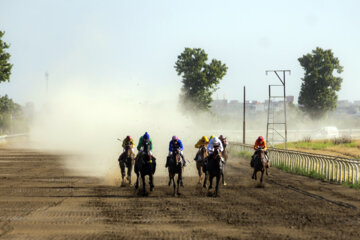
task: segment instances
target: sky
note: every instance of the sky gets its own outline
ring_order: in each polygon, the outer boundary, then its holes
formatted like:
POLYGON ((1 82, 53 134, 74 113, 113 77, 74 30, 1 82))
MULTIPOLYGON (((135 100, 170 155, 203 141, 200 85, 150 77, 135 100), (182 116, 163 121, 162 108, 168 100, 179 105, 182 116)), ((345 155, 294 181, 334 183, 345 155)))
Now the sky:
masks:
POLYGON ((359 29, 360 23, 360 1, 341 0, 335 1, 308 0, 294 1, 177 1, 154 1, 66 0, 0 0, 0 30, 5 31, 3 40, 10 44, 11 62, 13 66, 10 83, 0 83, 0 95, 7 94, 17 102, 23 104, 30 101, 38 105, 43 103, 48 95, 54 94, 65 86, 80 84, 105 91, 109 88, 125 86, 130 93, 135 88, 142 89, 143 99, 158 94, 172 98, 177 98, 181 84, 181 77, 177 75, 174 66, 178 55, 187 47, 204 49, 211 60, 215 58, 228 65, 228 72, 219 85, 220 89, 214 94, 214 98, 243 100, 243 85, 247 90, 247 99, 263 101, 268 98, 268 85, 280 83, 274 74, 265 75, 265 70, 276 69, 291 70, 291 74, 286 77, 286 94, 298 97, 304 72, 297 59, 318 47, 332 50, 344 68, 342 88, 338 94, 340 100, 360 100, 358 82, 360 78, 360 33, 359 29), (48 93, 46 93, 45 71, 49 73, 48 93))

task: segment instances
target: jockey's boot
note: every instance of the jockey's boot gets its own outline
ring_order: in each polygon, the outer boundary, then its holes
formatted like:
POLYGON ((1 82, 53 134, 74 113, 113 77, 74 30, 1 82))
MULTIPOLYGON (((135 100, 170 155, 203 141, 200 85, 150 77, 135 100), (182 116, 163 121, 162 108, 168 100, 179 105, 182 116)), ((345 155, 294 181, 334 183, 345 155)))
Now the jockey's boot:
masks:
POLYGON ((196 161, 197 161, 199 153, 197 153, 194 159, 196 161))
POLYGON ((186 161, 184 157, 182 157, 183 165, 184 168, 186 165, 186 161))

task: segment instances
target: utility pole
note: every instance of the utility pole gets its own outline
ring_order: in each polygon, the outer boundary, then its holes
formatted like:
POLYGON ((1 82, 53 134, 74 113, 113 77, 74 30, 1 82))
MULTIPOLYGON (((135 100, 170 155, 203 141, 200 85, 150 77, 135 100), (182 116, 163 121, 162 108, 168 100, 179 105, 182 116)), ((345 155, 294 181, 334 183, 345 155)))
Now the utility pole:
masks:
POLYGON ((269 85, 269 96, 268 111, 267 128, 266 137, 266 141, 269 142, 269 130, 272 130, 273 135, 272 144, 274 144, 274 133, 276 133, 284 139, 285 147, 286 150, 287 148, 287 126, 286 105, 287 101, 286 96, 286 73, 292 74, 290 70, 266 70, 265 72, 267 76, 269 72, 274 72, 282 84, 280 85, 269 85), (272 104, 272 99, 276 98, 279 98, 283 99, 284 122, 279 122, 275 121, 275 107, 274 105, 272 110, 271 108, 272 104), (279 87, 277 86, 283 87, 283 96, 273 96, 271 92, 271 87, 279 87), (280 135, 282 134, 275 128, 279 125, 284 125, 284 136, 280 135), (279 74, 279 73, 283 73, 283 77, 281 78, 279 74), (273 110, 273 112, 270 111, 273 110))
POLYGON ((243 104, 243 144, 245 144, 245 138, 246 136, 245 131, 246 127, 245 129, 246 123, 245 115, 246 111, 246 90, 244 85, 243 90, 244 93, 242 94, 244 95, 243 104))

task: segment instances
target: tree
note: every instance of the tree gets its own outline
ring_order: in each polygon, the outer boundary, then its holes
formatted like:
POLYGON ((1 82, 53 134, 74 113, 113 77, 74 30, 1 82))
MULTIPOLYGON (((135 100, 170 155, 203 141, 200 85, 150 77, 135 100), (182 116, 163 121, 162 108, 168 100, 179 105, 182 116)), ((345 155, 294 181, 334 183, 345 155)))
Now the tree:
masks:
POLYGON ((175 68, 179 76, 182 75, 182 81, 183 85, 181 90, 180 100, 187 110, 208 110, 212 101, 212 94, 218 89, 217 86, 222 78, 224 77, 227 71, 227 66, 220 61, 213 58, 210 63, 207 64, 208 56, 203 49, 197 48, 186 48, 178 57, 178 59, 175 64, 175 68))
POLYGON ((14 123, 17 123, 23 119, 23 114, 22 107, 18 104, 16 103, 6 95, 1 97, 0 98, 0 133, 2 134, 5 132, 10 132, 12 129, 13 125, 17 125, 14 123))
POLYGON ((2 38, 4 34, 4 32, 0 31, 0 82, 9 81, 12 67, 12 64, 9 63, 9 60, 11 55, 5 51, 9 46, 7 43, 2 41, 2 38))
POLYGON ((301 89, 298 101, 300 107, 302 111, 306 112, 314 119, 323 117, 327 112, 335 109, 337 105, 337 91, 341 89, 342 78, 333 75, 335 69, 339 74, 343 71, 343 67, 340 64, 338 58, 335 58, 331 50, 324 50, 318 47, 311 53, 307 54, 298 59, 298 60, 305 71, 304 78, 302 78, 302 82, 301 89))

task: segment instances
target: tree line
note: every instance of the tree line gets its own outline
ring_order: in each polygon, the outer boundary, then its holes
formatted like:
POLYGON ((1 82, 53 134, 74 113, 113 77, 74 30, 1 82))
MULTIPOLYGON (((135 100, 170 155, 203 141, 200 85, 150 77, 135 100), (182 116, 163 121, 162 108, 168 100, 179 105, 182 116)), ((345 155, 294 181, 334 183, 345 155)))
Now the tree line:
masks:
MULTIPOLYGON (((315 50, 297 59, 304 70, 304 76, 301 80, 302 82, 298 100, 299 108, 313 119, 322 118, 327 112, 335 109, 337 105, 337 92, 341 89, 341 85, 343 80, 340 76, 335 76, 335 71, 338 75, 344 70, 340 64, 339 59, 335 57, 331 49, 324 50, 318 46, 315 50)), ((218 85, 226 74, 228 69, 227 65, 218 60, 213 58, 209 63, 207 54, 202 48, 187 48, 178 56, 174 66, 178 75, 182 77, 182 85, 179 101, 185 112, 202 111, 209 111, 211 107, 213 93, 218 89, 218 85)), ((11 124, 14 120, 23 118, 23 114, 22 107, 6 95, 0 97, 0 133, 11 131, 11 124)), ((9 44, 3 41, 4 32, 0 30, 0 83, 10 81, 11 70, 13 66, 9 61, 11 56, 7 51, 9 44)))
MULTIPOLYGON (((24 118, 22 107, 6 95, 3 96, 0 96, 0 134, 6 134, 18 131, 19 130, 21 131, 25 129, 23 124, 24 118), (21 128, 18 127, 21 125, 21 128)), ((11 46, 2 40, 3 35, 4 37, 4 32, 0 30, 0 82, 9 82, 10 80, 11 71, 13 66, 9 61, 11 56, 6 50, 11 46)))
MULTIPOLYGON (((339 74, 343 71, 343 67, 339 64, 339 59, 335 57, 331 49, 325 50, 319 47, 311 52, 297 59, 301 66, 305 71, 298 100, 299 108, 313 119, 323 118, 327 112, 335 109, 337 105, 337 93, 341 88, 342 78, 338 76, 334 76, 335 71, 339 74)), ((186 112, 191 111, 210 111, 212 99, 212 94, 218 89, 218 85, 227 72, 228 67, 219 60, 213 59, 208 63, 208 56, 204 50, 200 48, 186 48, 178 57, 175 66, 178 75, 182 76, 182 87, 180 97, 180 104, 186 112)))

